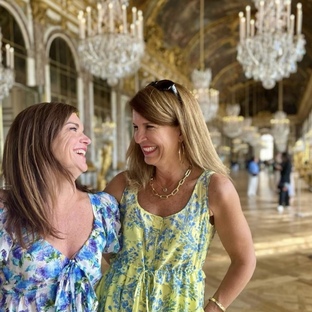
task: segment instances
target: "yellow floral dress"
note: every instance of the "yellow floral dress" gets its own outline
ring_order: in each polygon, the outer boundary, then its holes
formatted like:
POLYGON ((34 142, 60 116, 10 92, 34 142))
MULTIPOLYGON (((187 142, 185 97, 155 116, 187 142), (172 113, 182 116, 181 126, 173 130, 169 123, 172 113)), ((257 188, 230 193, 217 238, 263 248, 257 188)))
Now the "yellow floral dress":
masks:
POLYGON ((210 223, 207 190, 212 171, 204 171, 199 178, 188 203, 179 213, 166 217, 162 217, 149 213, 139 206, 136 193, 129 189, 125 190, 121 201, 122 241, 122 249, 111 261, 111 266, 105 273, 97 288, 97 294, 99 298, 99 311, 132 312, 188 312, 203 311, 205 275, 202 269, 210 243, 215 231, 214 226, 210 223))

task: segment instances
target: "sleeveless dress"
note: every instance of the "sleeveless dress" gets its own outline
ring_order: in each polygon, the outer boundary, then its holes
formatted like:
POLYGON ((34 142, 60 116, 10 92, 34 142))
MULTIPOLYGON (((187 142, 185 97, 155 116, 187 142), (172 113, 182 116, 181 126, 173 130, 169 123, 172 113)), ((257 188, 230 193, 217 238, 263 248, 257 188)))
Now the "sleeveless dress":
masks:
POLYGON ((199 177, 192 194, 186 206, 179 212, 167 217, 162 217, 149 213, 139 206, 136 193, 126 188, 123 195, 120 206, 122 227, 122 250, 112 258, 110 267, 105 273, 96 290, 99 300, 99 312, 113 311, 117 312, 143 312, 147 311, 154 312, 188 312, 203 311, 205 275, 202 269, 210 243, 215 232, 214 226, 210 223, 207 192, 210 178, 212 172, 206 171, 199 177))
POLYGON ((88 194, 91 202, 94 216, 93 229, 86 242, 73 258, 69 259, 43 239, 38 239, 28 249, 24 249, 12 240, 4 228, 6 217, 6 209, 0 209, 0 312, 33 312, 37 311, 44 312, 90 312, 96 311, 98 302, 95 294, 94 287, 101 277, 101 260, 103 252, 117 252, 120 248, 118 237, 120 227, 118 203, 113 196, 103 192, 95 194, 88 194))

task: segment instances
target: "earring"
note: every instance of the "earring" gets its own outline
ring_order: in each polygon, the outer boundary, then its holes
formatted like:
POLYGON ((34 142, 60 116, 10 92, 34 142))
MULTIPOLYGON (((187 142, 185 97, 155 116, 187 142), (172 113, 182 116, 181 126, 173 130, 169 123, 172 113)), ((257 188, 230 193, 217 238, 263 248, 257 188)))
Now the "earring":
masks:
POLYGON ((185 151, 184 143, 182 141, 178 151, 179 156, 179 160, 182 164, 183 163, 185 151))

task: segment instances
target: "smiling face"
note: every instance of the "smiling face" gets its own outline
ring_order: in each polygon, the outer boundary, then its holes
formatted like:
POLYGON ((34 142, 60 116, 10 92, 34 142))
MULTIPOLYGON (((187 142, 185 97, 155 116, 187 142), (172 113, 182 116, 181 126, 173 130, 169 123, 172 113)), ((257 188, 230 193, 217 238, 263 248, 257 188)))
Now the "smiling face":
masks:
POLYGON ((139 144, 144 155, 144 159, 147 164, 156 166, 159 165, 167 165, 173 162, 177 162, 178 158, 179 142, 182 142, 182 136, 179 127, 167 126, 163 125, 159 125, 152 123, 143 117, 135 111, 133 111, 133 115, 134 139, 137 144, 139 144))
POLYGON ((88 168, 85 155, 87 151, 87 146, 92 142, 83 132, 83 126, 80 120, 74 112, 65 123, 62 129, 56 137, 52 144, 52 151, 55 157, 60 163, 63 167, 71 173, 75 179, 78 178, 81 173, 86 171, 88 168))

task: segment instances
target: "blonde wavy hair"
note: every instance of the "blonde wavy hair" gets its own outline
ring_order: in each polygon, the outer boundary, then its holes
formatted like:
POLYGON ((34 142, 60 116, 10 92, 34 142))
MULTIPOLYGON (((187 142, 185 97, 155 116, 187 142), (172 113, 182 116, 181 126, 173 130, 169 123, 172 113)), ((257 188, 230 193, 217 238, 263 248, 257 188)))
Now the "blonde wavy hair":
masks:
MULTIPOLYGON (((221 161, 212 143, 210 135, 200 107, 197 101, 190 91, 178 83, 167 81, 170 85, 171 82, 174 89, 169 88, 164 90, 157 87, 157 82, 151 83, 139 91, 129 102, 130 107, 132 112, 134 110, 147 120, 158 125, 179 126, 184 139, 183 141, 185 149, 185 156, 192 166, 197 166, 204 170, 210 170, 228 176, 229 169, 221 161)), ((143 154, 139 145, 135 143, 134 138, 132 138, 126 155, 128 168, 127 173, 128 180, 130 185, 144 188, 153 174, 155 167, 145 163, 143 154)))

